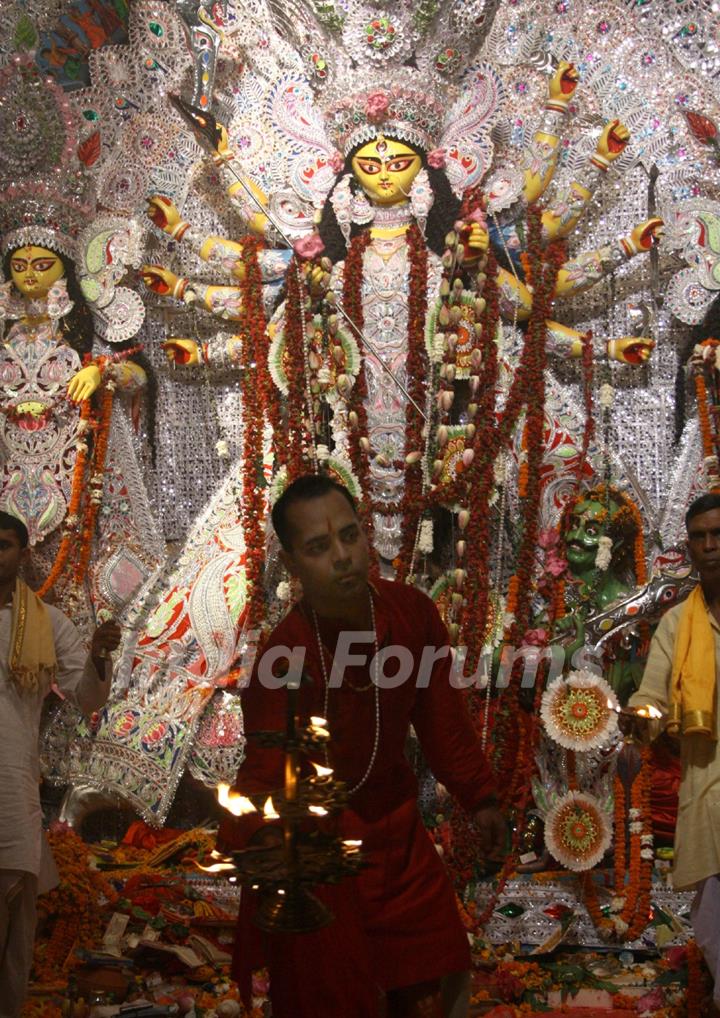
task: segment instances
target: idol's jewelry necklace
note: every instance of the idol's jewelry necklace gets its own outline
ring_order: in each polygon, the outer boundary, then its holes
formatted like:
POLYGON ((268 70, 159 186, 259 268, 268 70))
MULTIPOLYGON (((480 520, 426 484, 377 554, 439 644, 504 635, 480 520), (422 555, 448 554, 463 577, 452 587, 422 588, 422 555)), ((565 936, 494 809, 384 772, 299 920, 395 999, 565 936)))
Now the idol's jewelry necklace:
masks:
MULTIPOLYGON (((364 774, 360 780, 353 788, 349 789, 347 794, 351 795, 358 791, 367 781, 374 765, 378 752, 380 737, 380 690, 378 681, 380 664, 375 613, 372 592, 368 589, 375 655, 373 660, 374 668, 370 685, 374 685, 374 704, 375 728, 373 746, 368 764, 364 774)), ((320 633, 318 618, 315 610, 311 608, 325 689, 324 696, 324 717, 328 719, 330 683, 325 660, 324 648, 320 633)), ((325 765, 329 766, 328 748, 324 748, 325 765)), ((351 687, 359 690, 359 687, 351 687)))

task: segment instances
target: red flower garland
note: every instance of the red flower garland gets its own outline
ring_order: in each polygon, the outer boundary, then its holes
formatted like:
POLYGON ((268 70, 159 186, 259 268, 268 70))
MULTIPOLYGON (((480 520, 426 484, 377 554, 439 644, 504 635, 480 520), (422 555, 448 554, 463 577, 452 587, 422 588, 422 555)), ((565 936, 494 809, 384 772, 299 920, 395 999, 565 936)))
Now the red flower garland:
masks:
MULTIPOLYGON (((412 223, 406 232, 409 260, 408 334, 406 369, 408 391, 417 405, 422 408, 425 398, 428 379, 428 359, 424 340, 427 311, 427 248, 418 224, 412 223)), ((414 462, 408 462, 409 454, 422 451, 424 443, 423 436, 424 419, 409 400, 406 405, 405 447, 406 459, 404 466, 404 487, 401 510, 403 517, 402 540, 399 555, 400 562, 397 572, 397 580, 403 583, 407 578, 413 554, 417 529, 422 510, 423 482, 421 458, 414 462)))
MULTIPOLYGON (((372 490, 369 465, 369 450, 361 445, 361 438, 367 438, 368 426, 366 403, 368 393, 365 366, 365 352, 360 350, 360 367, 349 399, 349 414, 356 422, 349 432, 349 450, 352 468, 359 482, 363 500, 358 508, 371 546, 374 530, 372 508, 372 490)), ((364 330, 364 312, 362 298, 363 264, 364 253, 371 241, 371 234, 368 229, 352 238, 346 254, 343 275, 343 306, 350 319, 362 334, 364 330)))
POLYGON ((586 466, 590 442, 594 435, 593 398, 594 365, 592 339, 592 331, 581 334, 582 352, 581 358, 583 373, 583 400, 585 412, 585 419, 580 456, 576 471, 576 484, 580 483, 586 466))
MULTIPOLYGON (((470 515, 464 537, 467 546, 465 593, 465 604, 462 616, 462 641, 467 647, 466 668, 471 673, 476 669, 484 642, 488 610, 490 575, 488 565, 490 554, 490 523, 489 500, 494 486, 494 462, 498 452, 482 457, 483 450, 493 446, 495 434, 495 404, 499 367, 495 337, 499 318, 499 292, 497 284, 497 264, 494 254, 489 250, 486 266, 486 280, 482 292, 487 305, 481 319, 482 332, 478 345, 481 355, 481 361, 477 394, 476 431, 465 447, 473 449, 473 460, 469 469, 458 481, 465 489, 459 499, 468 507, 470 515)), ((479 697, 480 690, 472 690, 469 695, 470 712, 475 714, 473 700, 479 697)))
POLYGON ((257 253, 263 244, 257 238, 249 237, 243 242, 242 259, 245 271, 240 285, 244 312, 242 339, 242 362, 245 367, 247 384, 243 388, 243 494, 240 509, 246 549, 246 572, 248 587, 247 621, 252 630, 262 624, 265 610, 263 580, 265 545, 264 534, 266 510, 263 476, 265 414, 267 410, 272 422, 274 435, 279 428, 279 412, 276 401, 271 394, 271 380, 267 362, 267 324, 262 296, 262 276, 257 253), (254 377, 250 374, 254 363, 254 377))
POLYGON ((514 647, 528 627, 532 586, 532 574, 535 562, 541 492, 541 471, 544 447, 545 365, 547 319, 551 312, 558 272, 566 256, 562 245, 550 245, 544 253, 541 248, 542 224, 540 209, 534 206, 528 212, 529 283, 533 288, 533 305, 528 327, 526 345, 528 349, 526 407, 527 481, 523 512, 523 532, 516 565, 517 595, 515 599, 508 598, 507 611, 516 617, 507 636, 509 644, 514 647))
POLYGON ((287 269, 287 295, 284 328, 287 362, 286 372, 289 384, 285 449, 278 448, 280 463, 287 463, 289 483, 305 472, 306 466, 304 455, 306 440, 305 415, 305 379, 306 375, 305 354, 305 330, 306 326, 305 297, 301 276, 301 264, 294 256, 287 269))

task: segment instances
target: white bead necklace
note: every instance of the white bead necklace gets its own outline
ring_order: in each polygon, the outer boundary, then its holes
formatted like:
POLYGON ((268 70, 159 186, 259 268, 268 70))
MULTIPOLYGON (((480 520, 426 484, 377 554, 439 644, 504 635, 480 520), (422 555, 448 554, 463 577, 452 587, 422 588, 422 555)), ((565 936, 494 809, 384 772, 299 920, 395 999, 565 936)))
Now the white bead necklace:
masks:
MULTIPOLYGON (((374 701, 375 729, 373 747, 367 767, 363 776, 355 786, 347 791, 348 797, 358 791, 367 781, 374 765, 378 752, 380 737, 380 690, 378 680, 379 671, 377 631, 373 599, 369 588, 368 590, 375 653, 374 662, 374 673, 371 677, 374 687, 374 701)), ((328 719, 330 684, 325 660, 324 647, 320 633, 318 618, 315 610, 311 608, 320 661, 325 688, 324 697, 324 717, 328 719)), ((328 748, 324 748, 325 765, 329 767, 328 748)))

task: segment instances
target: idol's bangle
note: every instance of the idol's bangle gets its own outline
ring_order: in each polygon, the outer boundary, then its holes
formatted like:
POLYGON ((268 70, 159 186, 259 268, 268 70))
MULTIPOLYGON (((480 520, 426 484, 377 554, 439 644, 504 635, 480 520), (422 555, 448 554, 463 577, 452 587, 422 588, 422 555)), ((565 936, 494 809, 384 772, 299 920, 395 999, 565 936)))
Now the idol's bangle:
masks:
POLYGON ((554 100, 550 100, 545 104, 544 115, 538 132, 554 137, 560 137, 563 132, 567 113, 567 104, 554 100))

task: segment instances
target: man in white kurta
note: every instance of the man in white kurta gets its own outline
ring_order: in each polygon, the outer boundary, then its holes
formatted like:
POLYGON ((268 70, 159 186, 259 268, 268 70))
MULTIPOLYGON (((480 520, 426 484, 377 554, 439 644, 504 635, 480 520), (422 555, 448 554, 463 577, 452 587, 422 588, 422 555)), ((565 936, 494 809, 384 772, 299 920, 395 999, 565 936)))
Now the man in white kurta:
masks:
MULTIPOLYGON (((57 884, 57 873, 43 832, 39 790, 39 726, 43 699, 50 689, 50 675, 41 675, 36 687, 23 688, 10 673, 13 602, 19 598, 14 586, 18 566, 24 556, 23 527, 7 529, 8 515, 0 512, 0 716, 2 723, 0 746, 0 1018, 18 1018, 25 998, 34 945, 36 896, 57 884)), ((94 632, 89 654, 72 622, 54 606, 43 606, 51 625, 56 661, 54 680, 64 695, 87 715, 103 706, 109 691, 107 652, 117 646, 119 630, 115 623, 106 624, 94 632)), ((25 638, 33 641, 33 633, 28 631, 25 638)))
MULTIPOLYGON (((697 893, 692 908, 692 921, 697 943, 702 950, 715 981, 715 1002, 720 1005, 720 753, 718 749, 720 697, 718 691, 720 672, 720 495, 705 495, 692 504, 686 517, 690 557, 700 577, 704 606, 714 642, 714 659, 711 649, 703 666, 703 679, 714 684, 714 713, 709 720, 710 734, 685 733, 680 736, 682 770, 675 838, 674 887, 678 890, 696 889, 697 893)), ((639 708, 652 704, 668 718, 672 713, 672 678, 677 639, 685 602, 669 610, 663 617, 653 637, 641 685, 629 702, 629 706, 639 708)))

